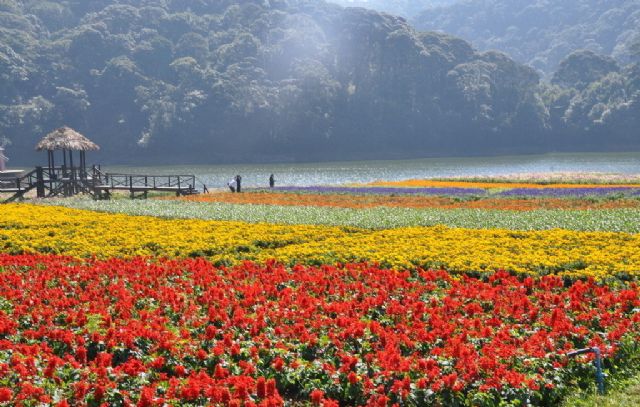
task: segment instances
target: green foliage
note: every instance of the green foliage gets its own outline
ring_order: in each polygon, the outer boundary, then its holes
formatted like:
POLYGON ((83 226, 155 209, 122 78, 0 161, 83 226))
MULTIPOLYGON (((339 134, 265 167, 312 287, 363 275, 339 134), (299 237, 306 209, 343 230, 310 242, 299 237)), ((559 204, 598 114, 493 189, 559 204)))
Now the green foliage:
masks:
POLYGON ((459 36, 471 42, 481 50, 496 49, 507 53, 519 62, 526 63, 548 75, 552 74, 564 58, 576 50, 587 49, 605 55, 609 55, 624 64, 629 63, 634 54, 633 45, 640 34, 638 19, 640 4, 635 0, 597 1, 568 0, 470 0, 455 2, 445 7, 427 10, 411 20, 419 30, 439 30, 459 36))
POLYGON ((591 51, 585 50, 580 50, 571 54, 561 62, 552 79, 552 83, 555 83, 565 87, 571 87, 582 90, 594 82, 611 73, 619 72, 619 68, 616 62, 612 58, 599 55, 591 51))
MULTIPOLYGON (((431 155, 517 153, 613 145, 622 148, 639 147, 632 134, 638 120, 640 76, 631 66, 613 70, 589 69, 579 83, 561 80, 561 86, 540 85, 537 72, 497 52, 477 53, 468 42, 448 35, 414 30, 405 19, 360 8, 345 8, 313 0, 254 0, 250 1, 170 0, 20 1, 0 0, 0 132, 12 142, 12 163, 35 162, 33 145, 45 132, 64 124, 77 128, 103 147, 95 160, 108 161, 186 162, 273 161, 411 157, 431 155)), ((437 3, 397 1, 386 3, 394 7, 431 7, 437 3)))
POLYGON ((597 390, 593 384, 587 388, 579 389, 575 389, 564 401, 562 407, 602 407, 635 406, 640 405, 640 360, 639 347, 637 341, 630 339, 625 339, 619 345, 619 351, 617 356, 609 360, 605 360, 604 366, 606 374, 605 389, 607 394, 603 395, 597 394, 597 390))

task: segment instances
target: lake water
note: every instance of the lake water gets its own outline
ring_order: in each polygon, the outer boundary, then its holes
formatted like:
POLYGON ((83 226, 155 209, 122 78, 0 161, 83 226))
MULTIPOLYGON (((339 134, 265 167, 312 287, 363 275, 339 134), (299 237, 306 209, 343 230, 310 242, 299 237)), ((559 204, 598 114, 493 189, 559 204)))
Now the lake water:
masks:
POLYGON ((477 158, 436 158, 413 160, 342 162, 324 163, 297 163, 279 164, 168 166, 142 167, 104 166, 103 171, 144 174, 195 174, 198 178, 198 186, 204 183, 210 188, 224 188, 229 180, 237 174, 242 175, 243 185, 247 187, 267 187, 269 174, 274 173, 277 186, 287 186, 331 185, 351 183, 364 183, 379 180, 399 180, 417 178, 468 176, 494 176, 529 173, 568 172, 596 172, 640 175, 640 153, 609 153, 603 154, 581 153, 477 158))

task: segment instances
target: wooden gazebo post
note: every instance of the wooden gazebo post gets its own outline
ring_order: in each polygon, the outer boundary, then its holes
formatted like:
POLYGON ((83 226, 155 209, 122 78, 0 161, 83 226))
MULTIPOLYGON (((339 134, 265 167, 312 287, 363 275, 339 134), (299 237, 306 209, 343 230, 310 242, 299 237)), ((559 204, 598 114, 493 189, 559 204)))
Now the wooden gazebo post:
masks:
POLYGON ((87 179, 85 152, 89 150, 99 150, 99 146, 71 128, 64 126, 48 134, 37 144, 36 148, 38 151, 47 150, 48 158, 49 195, 56 195, 61 189, 65 196, 69 196, 81 191, 87 179), (62 167, 59 173, 55 167, 55 150, 62 150, 62 167), (73 151, 80 151, 79 168, 74 167, 73 156, 73 151), (70 153, 67 162, 67 150, 70 153), (56 188, 57 184, 61 184, 61 188, 56 188))

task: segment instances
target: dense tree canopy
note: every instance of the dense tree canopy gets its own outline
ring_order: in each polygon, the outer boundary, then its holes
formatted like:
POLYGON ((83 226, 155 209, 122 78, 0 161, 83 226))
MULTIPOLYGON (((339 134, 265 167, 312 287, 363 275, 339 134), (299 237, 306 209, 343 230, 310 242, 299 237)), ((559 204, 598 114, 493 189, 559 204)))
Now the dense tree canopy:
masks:
POLYGON ((619 68, 616 62, 612 58, 599 55, 587 50, 580 50, 571 54, 561 62, 558 69, 553 75, 552 82, 565 86, 583 90, 592 83, 599 80, 610 73, 619 72, 619 68))
POLYGON ((640 1, 635 0, 460 0, 445 7, 426 9, 412 20, 416 27, 423 30, 440 30, 466 39, 482 50, 496 49, 506 53, 518 61, 529 65, 547 74, 552 74, 567 55, 577 50, 587 49, 600 54, 611 56, 624 65, 633 61, 633 43, 640 38, 640 1))
POLYGON ((589 53, 590 66, 575 62, 579 55, 568 58, 553 84, 540 84, 538 73, 498 52, 477 53, 467 42, 445 34, 415 31, 404 19, 359 8, 346 8, 316 0, 64 0, 0 0, 0 135, 12 141, 10 156, 32 163, 34 143, 46 132, 65 123, 79 130, 102 146, 102 160, 126 162, 136 157, 153 163, 352 159, 373 157, 384 158, 436 155, 535 152, 563 149, 601 148, 610 144, 621 148, 638 147, 639 141, 628 131, 638 124, 640 78, 637 64, 618 64, 589 53))

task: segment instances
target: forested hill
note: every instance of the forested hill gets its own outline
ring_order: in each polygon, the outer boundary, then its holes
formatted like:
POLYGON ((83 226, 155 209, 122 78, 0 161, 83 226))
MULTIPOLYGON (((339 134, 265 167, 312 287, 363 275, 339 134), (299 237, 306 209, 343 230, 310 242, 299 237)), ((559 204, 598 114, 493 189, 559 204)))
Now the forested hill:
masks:
POLYGON ((44 133, 66 123, 102 145, 102 162, 132 162, 134 157, 149 163, 310 160, 413 157, 435 155, 489 154, 613 148, 638 148, 639 69, 626 68, 589 54, 568 58, 554 85, 540 85, 537 73, 497 52, 476 53, 467 42, 442 34, 415 31, 404 19, 359 8, 346 8, 316 0, 68 0, 64 1, 4 0, 0 2, 0 135, 12 141, 7 153, 18 162, 32 163, 37 158, 32 147, 44 133))
POLYGON ((632 45, 640 39, 640 0, 464 0, 442 8, 424 10, 413 22, 419 30, 440 30, 466 39, 482 50, 496 49, 505 52, 518 61, 534 67, 551 75, 565 57, 576 50, 587 49, 600 54, 611 56, 624 65, 632 60, 632 45))

